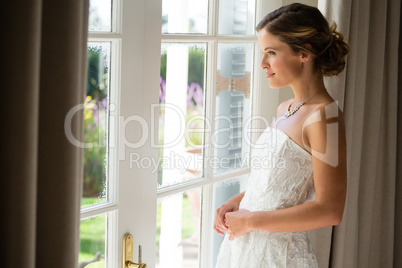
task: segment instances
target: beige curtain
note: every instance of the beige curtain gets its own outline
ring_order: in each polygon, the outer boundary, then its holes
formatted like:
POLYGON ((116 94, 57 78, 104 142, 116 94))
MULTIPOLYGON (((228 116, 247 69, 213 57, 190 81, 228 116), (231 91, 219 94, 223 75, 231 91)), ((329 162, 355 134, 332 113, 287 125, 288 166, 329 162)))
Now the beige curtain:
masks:
MULTIPOLYGON (((394 238, 394 247, 393 252, 394 256, 393 261, 394 267, 402 267, 402 259, 400 255, 402 251, 402 191, 402 111, 398 110, 398 117, 397 122, 398 126, 397 131, 397 168, 396 172, 395 199, 395 226, 400 227, 395 229, 394 238)), ((398 65, 398 78, 402 78, 402 22, 399 29, 399 45, 398 52, 399 50, 398 65)), ((402 104, 402 93, 399 91, 397 102, 402 104)), ((398 79, 398 89, 402 89, 402 79, 398 79)), ((401 13, 402 15, 402 4, 401 6, 401 13)))
POLYGON ((399 52, 401 0, 386 0, 382 1, 372 0, 319 0, 319 7, 326 17, 337 22, 340 29, 348 39, 351 49, 345 73, 340 77, 328 79, 326 82, 331 93, 343 109, 345 116, 347 131, 348 161, 348 185, 347 202, 342 223, 323 232, 332 239, 324 240, 312 235, 313 244, 319 253, 320 267, 346 268, 351 267, 402 267, 402 188, 401 184, 402 166, 402 112, 398 110, 398 99, 402 102, 402 96, 398 92, 402 71, 398 60, 401 56, 399 52))
MULTIPOLYGON (((79 205, 81 194, 81 150, 69 143, 64 132, 64 119, 70 108, 84 101, 86 68, 86 52, 88 9, 88 0, 55 1, 51 0, 14 0, 3 2, 1 10, 2 39, 1 44, 1 95, 0 102, 1 129, 0 133, 1 151, 1 162, 0 203, 2 215, 0 233, 1 253, 0 257, 1 267, 48 267, 69 268, 77 266, 79 246, 79 205)), ((73 118, 72 132, 78 140, 82 137, 82 115, 73 118)))

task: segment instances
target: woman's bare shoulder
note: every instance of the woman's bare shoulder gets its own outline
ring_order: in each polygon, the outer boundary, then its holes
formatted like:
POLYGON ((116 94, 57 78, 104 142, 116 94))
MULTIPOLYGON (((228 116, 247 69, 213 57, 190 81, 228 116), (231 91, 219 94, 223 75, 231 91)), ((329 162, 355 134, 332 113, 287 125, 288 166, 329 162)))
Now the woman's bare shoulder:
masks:
POLYGON ((316 104, 307 117, 303 124, 303 131, 305 135, 305 141, 308 146, 316 151, 323 153, 328 150, 331 145, 343 147, 345 142, 345 126, 343 113, 336 101, 320 102, 316 104))
POLYGON ((339 108, 338 104, 327 92, 326 94, 317 99, 313 102, 309 103, 307 103, 304 105, 307 110, 307 119, 308 121, 310 117, 314 117, 318 113, 325 113, 325 111, 329 112, 331 114, 336 113, 334 112, 341 114, 342 117, 342 112, 339 108))

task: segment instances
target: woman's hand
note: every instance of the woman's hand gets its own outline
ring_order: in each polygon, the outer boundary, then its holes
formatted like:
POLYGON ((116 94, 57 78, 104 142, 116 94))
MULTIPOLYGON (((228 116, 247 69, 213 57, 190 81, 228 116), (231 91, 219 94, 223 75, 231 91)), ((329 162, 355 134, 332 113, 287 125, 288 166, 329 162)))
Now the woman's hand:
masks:
POLYGON ((225 214, 227 230, 226 231, 226 232, 231 235, 229 236, 229 240, 233 240, 237 237, 252 231, 253 230, 249 225, 249 219, 251 215, 251 212, 245 209, 241 209, 236 212, 228 212, 225 214))
POLYGON ((225 214, 229 212, 239 211, 239 202, 236 200, 230 199, 230 200, 217 209, 214 222, 214 226, 213 227, 216 232, 221 235, 225 234, 221 231, 226 231, 227 227, 225 221, 225 214))

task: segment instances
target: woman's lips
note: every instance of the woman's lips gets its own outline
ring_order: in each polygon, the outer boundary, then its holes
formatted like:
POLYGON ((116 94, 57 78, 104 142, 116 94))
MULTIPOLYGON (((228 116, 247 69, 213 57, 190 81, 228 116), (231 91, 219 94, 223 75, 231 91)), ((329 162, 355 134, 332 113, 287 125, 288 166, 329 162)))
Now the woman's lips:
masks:
POLYGON ((274 73, 267 73, 267 78, 269 78, 273 76, 274 75, 276 74, 274 73))

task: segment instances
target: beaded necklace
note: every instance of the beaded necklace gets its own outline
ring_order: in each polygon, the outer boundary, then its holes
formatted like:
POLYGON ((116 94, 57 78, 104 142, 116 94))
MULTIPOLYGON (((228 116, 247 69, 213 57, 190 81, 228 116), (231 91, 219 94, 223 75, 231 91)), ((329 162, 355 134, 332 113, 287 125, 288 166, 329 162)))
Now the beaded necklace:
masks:
POLYGON ((290 109, 290 108, 293 103, 293 102, 289 104, 289 105, 285 114, 286 119, 287 118, 291 116, 299 110, 305 103, 309 101, 314 97, 320 93, 325 91, 320 91, 318 92, 311 97, 308 101, 304 102, 304 101, 299 103, 294 109, 290 109))

